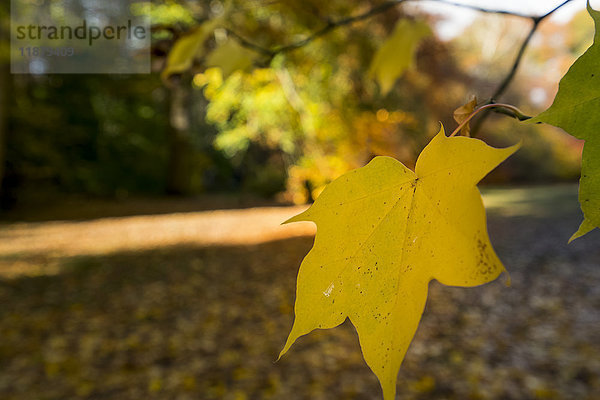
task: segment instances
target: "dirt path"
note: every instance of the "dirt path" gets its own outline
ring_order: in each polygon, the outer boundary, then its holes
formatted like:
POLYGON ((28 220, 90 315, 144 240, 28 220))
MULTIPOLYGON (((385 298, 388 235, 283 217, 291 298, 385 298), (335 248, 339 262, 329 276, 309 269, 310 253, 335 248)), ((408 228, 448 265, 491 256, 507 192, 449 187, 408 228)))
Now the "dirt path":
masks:
POLYGON ((281 226, 281 222, 304 210, 305 206, 296 207, 274 207, 194 212, 143 216, 104 218, 89 221, 69 222, 18 223, 2 226, 0 230, 0 276, 34 275, 55 273, 62 258, 81 256, 96 256, 127 251, 141 251, 178 245, 199 246, 256 244, 279 239, 313 235, 315 230, 314 225, 309 223, 298 223, 281 226))

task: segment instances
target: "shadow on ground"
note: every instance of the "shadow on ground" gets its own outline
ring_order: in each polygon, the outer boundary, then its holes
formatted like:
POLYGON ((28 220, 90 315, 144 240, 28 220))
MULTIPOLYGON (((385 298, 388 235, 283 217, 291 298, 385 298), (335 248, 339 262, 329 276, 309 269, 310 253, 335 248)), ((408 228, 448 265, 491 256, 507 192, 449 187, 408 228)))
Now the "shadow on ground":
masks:
MULTIPOLYGON (((292 324, 295 281, 298 265, 312 244, 312 237, 299 237, 262 243, 230 246, 183 245, 89 256, 62 256, 56 275, 4 277, 0 282, 0 398, 7 399, 380 399, 379 384, 362 360, 354 330, 348 323, 336 329, 314 333, 301 339, 281 361, 273 363, 292 324)), ((400 399, 593 399, 600 391, 600 252, 598 231, 567 246, 566 242, 579 218, 568 214, 542 218, 492 216, 489 230, 502 260, 511 272, 512 287, 506 287, 502 279, 481 287, 469 289, 449 288, 433 282, 425 314, 397 381, 400 399)))
POLYGON ((104 199, 73 196, 68 198, 61 197, 55 198, 37 198, 21 202, 17 207, 10 210, 0 210, 0 221, 15 222, 82 221, 99 218, 158 215, 195 212, 211 210, 221 210, 242 209, 254 207, 264 207, 287 206, 276 201, 247 195, 224 194, 218 195, 191 197, 186 198, 174 197, 141 198, 129 197, 117 200, 109 198, 104 199))

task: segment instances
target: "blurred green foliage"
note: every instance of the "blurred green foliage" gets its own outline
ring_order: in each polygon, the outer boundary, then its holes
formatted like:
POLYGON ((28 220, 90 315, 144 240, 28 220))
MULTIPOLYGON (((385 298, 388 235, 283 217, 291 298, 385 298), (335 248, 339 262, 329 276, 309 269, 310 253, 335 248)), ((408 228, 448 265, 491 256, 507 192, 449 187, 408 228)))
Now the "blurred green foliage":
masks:
MULTIPOLYGON (((245 191, 298 203, 313 200, 327 183, 347 170, 364 165, 375 155, 392 155, 409 166, 436 131, 440 120, 450 131, 455 126, 451 113, 474 93, 483 98, 507 69, 506 61, 485 58, 479 33, 486 25, 474 25, 469 32, 448 43, 434 36, 423 39, 417 50, 415 60, 386 96, 367 73, 375 53, 386 41, 401 17, 434 25, 431 17, 397 7, 364 21, 336 30, 294 51, 270 57, 257 53, 252 67, 233 72, 204 66, 210 64, 220 65, 230 50, 233 36, 223 29, 216 29, 203 45, 207 53, 193 62, 190 70, 161 83, 159 76, 168 53, 177 39, 194 28, 223 15, 228 6, 227 26, 259 47, 272 48, 303 39, 329 22, 365 11, 377 2, 366 1, 302 1, 276 2, 264 1, 198 1, 154 1, 151 8, 136 8, 137 13, 149 13, 153 19, 153 74, 149 76, 11 76, 9 126, 2 196, 9 199, 30 194, 61 192, 108 196, 164 193, 168 189, 174 161, 184 165, 186 194, 218 190, 245 191), (184 90, 189 98, 184 110, 189 119, 183 147, 187 153, 175 152, 173 145, 173 88, 184 90), (211 58, 214 48, 226 53, 211 58)), ((558 132, 523 126, 502 116, 487 123, 483 137, 508 143, 524 137, 525 147, 505 166, 489 178, 496 182, 568 179, 577 177, 579 145, 564 138, 558 132)), ((518 83, 506 97, 525 110, 538 107, 530 104, 528 93, 532 86, 518 83)), ((564 43, 568 53, 577 51, 585 41, 585 29, 576 27, 564 43)), ((4 23, 8 18, 5 5, 0 10, 4 23)), ((536 74, 545 69, 537 63, 536 74)))
POLYGON ((146 93, 160 94, 160 84, 156 78, 153 82, 145 77, 124 77, 107 79, 99 76, 44 76, 33 79, 14 77, 15 101, 12 106, 12 131, 19 134, 12 134, 8 142, 7 163, 11 171, 22 185, 33 185, 36 189, 53 186, 62 190, 100 195, 113 195, 125 191, 152 192, 158 193, 162 191, 165 157, 166 159, 164 131, 168 122, 157 101, 146 93))

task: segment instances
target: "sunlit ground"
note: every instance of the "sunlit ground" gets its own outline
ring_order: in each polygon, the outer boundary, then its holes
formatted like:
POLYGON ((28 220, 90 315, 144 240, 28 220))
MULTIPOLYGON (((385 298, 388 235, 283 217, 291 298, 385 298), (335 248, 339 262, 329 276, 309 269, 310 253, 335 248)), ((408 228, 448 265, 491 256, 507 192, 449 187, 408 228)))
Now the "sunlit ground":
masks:
MULTIPOLYGON (((349 325, 302 338, 280 362, 273 363, 291 326, 296 272, 302 258, 311 247, 314 228, 309 222, 281 226, 280 222, 301 211, 303 207, 264 207, 260 208, 187 212, 67 221, 4 223, 0 230, 0 398, 5 399, 316 399, 376 399, 381 397, 376 380, 361 359, 355 332, 349 325)), ((580 222, 575 185, 484 190, 492 241, 511 274, 512 286, 508 289, 502 280, 473 289, 448 288, 433 282, 425 316, 399 375, 399 396, 403 399, 595 399, 600 390, 600 252, 598 231, 569 245, 565 244, 580 222)))
MULTIPOLYGON (((290 207, 266 207, 232 210, 222 210, 106 218, 78 221, 53 221, 37 223, 16 223, 0 225, 0 276, 9 277, 58 273, 64 261, 76 257, 97 256, 126 251, 141 251, 179 245, 199 246, 256 244, 278 239, 314 235, 315 225, 308 223, 296 223, 281 226, 281 222, 302 211, 305 206, 290 207)), ((555 214, 567 213, 577 209, 577 185, 558 185, 529 188, 494 189, 488 188, 483 190, 483 199, 489 213, 507 216, 522 216, 545 217, 555 214)))
POLYGON ((560 185, 512 188, 508 189, 504 188, 488 188, 484 187, 482 190, 484 203, 489 213, 507 216, 522 216, 549 217, 553 215, 576 214, 578 209, 577 198, 577 185, 573 184, 565 184, 560 185))
POLYGON ((97 219, 93 220, 72 222, 58 221, 38 223, 17 223, 3 226, 0 230, 0 275, 7 277, 22 275, 56 274, 65 260, 76 257, 108 255, 125 251, 142 251, 174 246, 248 245, 261 243, 273 240, 313 234, 315 228, 309 223, 300 223, 281 226, 281 222, 302 211, 305 207, 266 207, 235 210, 223 210, 97 219))

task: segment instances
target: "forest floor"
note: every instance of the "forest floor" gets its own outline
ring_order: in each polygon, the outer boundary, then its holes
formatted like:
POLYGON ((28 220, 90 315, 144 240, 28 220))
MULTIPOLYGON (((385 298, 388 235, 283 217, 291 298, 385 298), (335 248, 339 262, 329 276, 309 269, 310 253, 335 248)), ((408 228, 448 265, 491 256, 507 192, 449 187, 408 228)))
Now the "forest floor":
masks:
MULTIPOLYGON (((299 212, 303 207, 275 207, 235 208, 250 205, 214 199, 201 201, 149 200, 107 205, 85 202, 14 215, 0 226, 0 396, 4 400, 54 399, 379 399, 381 391, 375 377, 362 360, 355 331, 348 321, 336 329, 316 332, 300 339, 280 362, 274 361, 291 328, 296 275, 300 262, 311 246, 315 227, 307 222, 281 226, 280 222, 299 212)), ((596 399, 600 386, 600 232, 594 232, 567 245, 567 240, 581 222, 575 185, 547 187, 484 190, 492 242, 511 275, 512 287, 505 286, 503 277, 485 286, 466 289, 447 287, 432 281, 426 311, 398 376, 399 399, 596 399)))

